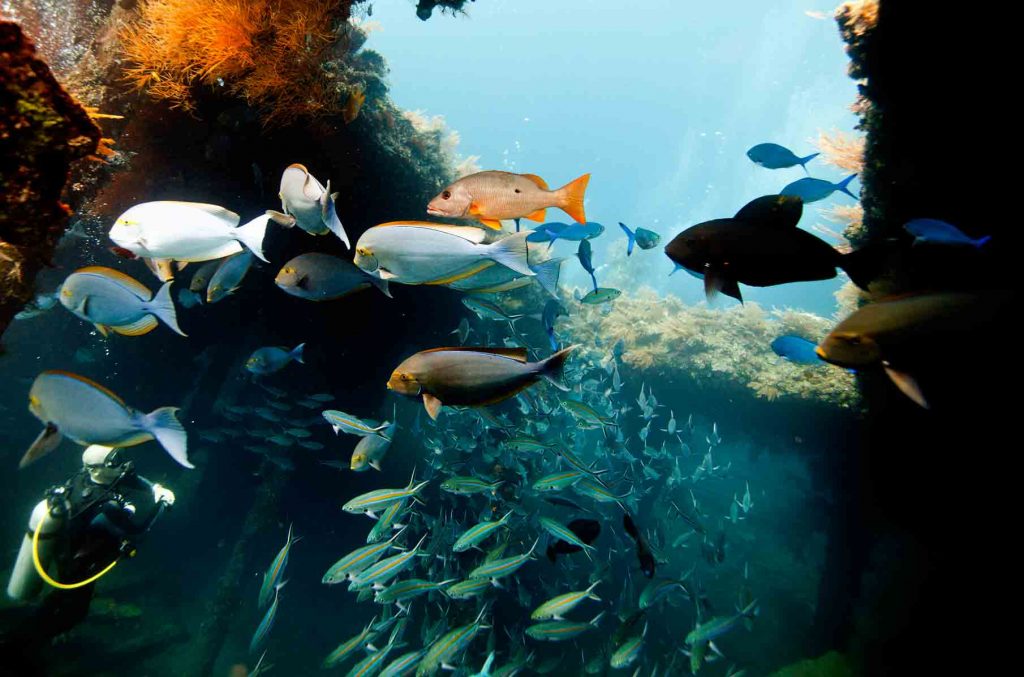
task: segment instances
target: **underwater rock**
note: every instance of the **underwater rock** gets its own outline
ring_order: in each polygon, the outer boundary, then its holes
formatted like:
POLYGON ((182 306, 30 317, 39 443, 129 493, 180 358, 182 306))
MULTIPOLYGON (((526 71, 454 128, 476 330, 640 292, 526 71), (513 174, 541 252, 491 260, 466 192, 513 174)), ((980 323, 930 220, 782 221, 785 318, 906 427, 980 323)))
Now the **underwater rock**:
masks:
POLYGON ((33 296, 33 281, 37 272, 51 261, 54 251, 71 212, 60 200, 72 162, 96 152, 101 133, 87 113, 59 84, 46 64, 36 56, 35 47, 16 23, 0 22, 0 334, 11 319, 33 296))
POLYGON ((660 296, 649 288, 617 298, 613 314, 583 305, 566 322, 574 342, 582 344, 581 355, 598 363, 608 350, 595 346, 595 338, 603 347, 624 341, 623 362, 640 372, 681 377, 707 388, 733 388, 769 401, 781 398, 824 403, 842 408, 852 408, 860 401, 853 375, 844 370, 799 365, 777 357, 770 348, 771 341, 784 334, 799 335, 816 342, 831 329, 833 321, 809 313, 790 310, 766 312, 753 302, 723 311, 685 304, 676 296, 660 296))

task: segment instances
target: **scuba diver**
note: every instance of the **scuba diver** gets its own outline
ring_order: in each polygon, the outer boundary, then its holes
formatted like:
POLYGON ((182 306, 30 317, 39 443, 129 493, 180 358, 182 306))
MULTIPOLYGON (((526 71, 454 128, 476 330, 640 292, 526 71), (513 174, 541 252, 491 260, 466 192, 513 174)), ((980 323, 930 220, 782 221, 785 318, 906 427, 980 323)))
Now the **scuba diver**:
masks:
POLYGON ((5 653, 12 650, 22 652, 71 629, 86 617, 92 598, 96 581, 112 569, 121 558, 134 556, 137 541, 148 531, 165 509, 173 505, 175 498, 171 491, 138 475, 122 449, 93 445, 85 449, 82 458, 84 468, 61 485, 51 487, 32 512, 7 588, 8 597, 21 602, 30 602, 39 596, 45 586, 53 588, 40 602, 20 610, 24 615, 13 629, 0 630, 0 648, 5 653))

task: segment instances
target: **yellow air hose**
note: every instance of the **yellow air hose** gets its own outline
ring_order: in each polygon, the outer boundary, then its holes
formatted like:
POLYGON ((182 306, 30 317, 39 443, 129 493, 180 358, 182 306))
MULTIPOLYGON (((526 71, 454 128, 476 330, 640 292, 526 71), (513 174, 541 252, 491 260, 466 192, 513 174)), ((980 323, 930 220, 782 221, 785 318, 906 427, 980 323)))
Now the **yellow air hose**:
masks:
POLYGON ((117 563, 119 558, 115 558, 110 564, 94 575, 77 583, 69 584, 62 583, 54 579, 47 574, 40 560, 38 548, 39 538, 44 520, 40 519, 39 523, 35 529, 33 535, 32 546, 33 563, 38 574, 46 583, 55 588, 65 590, 76 589, 85 586, 94 582, 112 570, 117 563))

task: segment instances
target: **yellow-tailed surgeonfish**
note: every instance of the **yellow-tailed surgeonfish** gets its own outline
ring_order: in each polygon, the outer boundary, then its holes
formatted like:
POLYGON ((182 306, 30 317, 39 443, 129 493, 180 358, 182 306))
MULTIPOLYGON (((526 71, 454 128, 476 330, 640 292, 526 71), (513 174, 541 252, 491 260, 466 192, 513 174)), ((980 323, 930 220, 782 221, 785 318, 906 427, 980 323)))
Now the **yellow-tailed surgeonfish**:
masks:
POLYGON ((265 262, 262 245, 269 217, 264 213, 239 227, 240 216, 217 205, 175 201, 154 201, 133 206, 118 218, 110 231, 109 236, 118 246, 144 258, 164 258, 182 262, 195 262, 221 258, 242 251, 243 245, 265 262))
POLYGON ((427 206, 427 213, 434 216, 457 218, 473 218, 494 229, 501 229, 500 220, 524 218, 544 223, 546 207, 559 207, 576 221, 582 223, 586 222, 584 207, 584 196, 590 175, 585 174, 559 189, 552 191, 543 179, 533 174, 518 174, 501 171, 482 171, 459 179, 439 193, 427 206))
POLYGON ((179 328, 170 292, 171 282, 165 283, 154 296, 148 288, 129 276, 116 270, 98 266, 93 266, 77 270, 66 278, 59 292, 59 298, 62 305, 78 317, 93 324, 105 336, 111 331, 130 336, 146 334, 157 326, 159 319, 174 331, 184 336, 184 332, 179 328))
POLYGON ((324 187, 302 164, 292 164, 283 171, 279 194, 285 214, 294 217, 296 223, 301 229, 314 235, 324 235, 332 231, 348 248, 352 246, 335 209, 335 200, 337 193, 330 193, 330 181, 324 187))
POLYGON ((346 260, 326 254, 313 252, 300 255, 290 260, 282 266, 275 279, 275 284, 288 294, 311 301, 324 301, 338 299, 359 290, 374 286, 387 296, 391 297, 387 281, 367 274, 346 260))
POLYGON ((492 266, 499 264, 521 275, 533 277, 535 273, 529 266, 526 232, 517 233, 488 244, 486 231, 476 227, 437 224, 426 222, 409 221, 387 223, 372 227, 362 234, 357 243, 354 263, 364 271, 379 278, 410 285, 426 284, 447 285, 472 276, 492 266))
POLYGON ((422 398, 428 414, 435 419, 443 405, 456 406, 483 406, 503 401, 544 378, 562 390, 567 390, 559 380, 567 356, 577 346, 570 346, 541 361, 533 363, 528 362, 525 348, 452 347, 432 349, 418 353, 404 360, 394 371, 387 384, 388 389, 405 396, 422 398))
POLYGON ((146 414, 132 408, 111 391, 87 378, 65 371, 44 371, 36 377, 29 391, 29 411, 45 424, 44 430, 21 459, 19 467, 26 466, 54 449, 65 436, 77 443, 86 446, 95 444, 110 447, 128 447, 155 439, 176 462, 188 468, 194 467, 188 460, 186 432, 176 417, 177 407, 162 407, 146 414))

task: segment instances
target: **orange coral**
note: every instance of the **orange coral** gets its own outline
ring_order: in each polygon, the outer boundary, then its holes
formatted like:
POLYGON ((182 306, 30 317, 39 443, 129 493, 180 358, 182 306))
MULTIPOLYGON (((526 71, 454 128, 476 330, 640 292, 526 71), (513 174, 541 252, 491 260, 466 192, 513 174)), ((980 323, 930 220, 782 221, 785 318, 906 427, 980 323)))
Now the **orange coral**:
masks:
POLYGON ((813 142, 822 154, 822 159, 827 163, 851 173, 860 173, 863 168, 863 163, 865 140, 863 136, 847 134, 834 130, 829 134, 820 131, 817 140, 813 142))
POLYGON ((878 24, 879 0, 851 0, 840 5, 835 12, 835 16, 846 24, 855 36, 862 36, 878 24))
POLYGON ((335 45, 346 38, 350 29, 346 22, 351 3, 337 0, 142 0, 136 20, 121 31, 122 52, 131 65, 125 69, 124 78, 152 96, 190 111, 194 109, 194 87, 201 84, 223 86, 261 110, 265 124, 284 123, 298 117, 338 113, 345 103, 331 74, 322 66, 332 58, 335 45))

